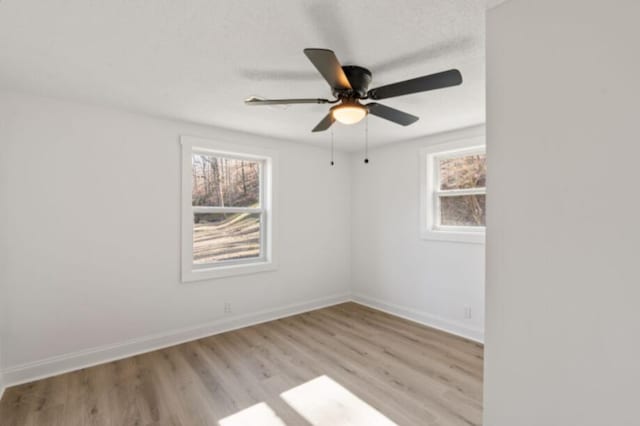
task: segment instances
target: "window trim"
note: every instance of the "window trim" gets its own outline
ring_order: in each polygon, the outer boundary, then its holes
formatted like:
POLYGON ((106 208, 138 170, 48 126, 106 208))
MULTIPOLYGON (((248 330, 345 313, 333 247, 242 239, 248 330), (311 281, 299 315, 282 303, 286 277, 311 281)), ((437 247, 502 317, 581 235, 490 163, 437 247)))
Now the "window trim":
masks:
POLYGON ((439 168, 438 164, 440 160, 465 155, 471 155, 486 152, 485 137, 479 136, 441 143, 422 148, 419 155, 420 159, 420 237, 425 240, 448 241, 481 244, 485 244, 486 227, 458 226, 446 226, 438 225, 440 212, 439 200, 441 196, 448 196, 478 194, 486 193, 486 189, 460 189, 443 191, 435 187, 439 181, 439 168))
POLYGON ((182 154, 181 189, 181 282, 187 282, 228 277, 277 270, 276 254, 276 211, 275 207, 277 155, 275 151, 258 147, 230 143, 189 136, 180 136, 182 154), (261 176, 260 187, 261 207, 257 208, 227 207, 205 207, 192 205, 192 157, 193 153, 199 153, 223 156, 229 158, 252 160, 261 162, 261 176), (261 256, 257 258, 240 259, 222 262, 216 265, 194 265, 193 260, 193 213, 198 210, 209 212, 222 211, 229 212, 236 210, 244 212, 261 213, 261 256))

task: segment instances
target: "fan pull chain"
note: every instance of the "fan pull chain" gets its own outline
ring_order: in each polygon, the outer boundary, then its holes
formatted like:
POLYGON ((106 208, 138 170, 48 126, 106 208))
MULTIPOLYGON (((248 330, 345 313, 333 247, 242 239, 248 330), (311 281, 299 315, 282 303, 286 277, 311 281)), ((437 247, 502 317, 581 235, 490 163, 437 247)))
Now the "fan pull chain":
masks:
POLYGON ((334 133, 332 128, 331 131, 331 158, 330 165, 333 166, 334 166, 334 133))
POLYGON ((368 152, 368 114, 367 117, 365 119, 365 154, 364 163, 367 164, 369 163, 368 152))

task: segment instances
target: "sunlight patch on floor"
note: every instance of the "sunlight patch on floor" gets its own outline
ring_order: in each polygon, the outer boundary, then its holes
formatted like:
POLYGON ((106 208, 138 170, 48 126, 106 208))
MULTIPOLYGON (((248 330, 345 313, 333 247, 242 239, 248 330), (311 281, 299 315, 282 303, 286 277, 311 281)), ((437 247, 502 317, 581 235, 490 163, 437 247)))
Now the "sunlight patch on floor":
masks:
POLYGON ((338 383, 327 376, 323 375, 282 393, 281 397, 295 410, 310 423, 315 426, 371 426, 396 425, 396 424, 338 383))
POLYGON ((223 419, 219 420, 218 425, 223 426, 286 426, 285 424, 269 406, 265 403, 261 402, 240 411, 223 419))

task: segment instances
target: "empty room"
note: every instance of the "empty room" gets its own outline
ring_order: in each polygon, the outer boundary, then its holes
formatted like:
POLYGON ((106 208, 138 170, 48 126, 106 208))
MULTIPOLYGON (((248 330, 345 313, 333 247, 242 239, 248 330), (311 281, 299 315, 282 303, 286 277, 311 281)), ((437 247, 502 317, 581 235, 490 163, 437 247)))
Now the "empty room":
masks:
POLYGON ((638 141, 640 3, 629 0, 408 0, 401 2, 353 0, 119 0, 0 0, 0 425, 361 426, 385 425, 588 426, 639 426, 640 341, 639 200, 636 196, 638 141))

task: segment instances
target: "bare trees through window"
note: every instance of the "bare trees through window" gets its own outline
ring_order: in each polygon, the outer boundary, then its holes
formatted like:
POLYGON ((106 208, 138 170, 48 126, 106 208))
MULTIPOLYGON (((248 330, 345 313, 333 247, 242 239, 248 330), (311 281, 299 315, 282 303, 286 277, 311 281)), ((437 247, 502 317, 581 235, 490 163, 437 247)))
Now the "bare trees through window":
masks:
POLYGON ((261 208, 261 162, 257 161, 204 154, 194 153, 192 157, 192 205, 194 209, 193 248, 193 264, 202 265, 261 257, 261 230, 264 212, 261 208))
POLYGON ((476 154, 441 158, 438 162, 439 172, 439 186, 438 190, 440 226, 471 226, 480 227, 485 226, 486 206, 486 154, 476 154))
POLYGON ((201 154, 194 154, 192 161, 193 187, 192 193, 194 206, 239 207, 256 207, 259 202, 260 184, 259 180, 260 162, 246 160, 212 156, 201 154))

